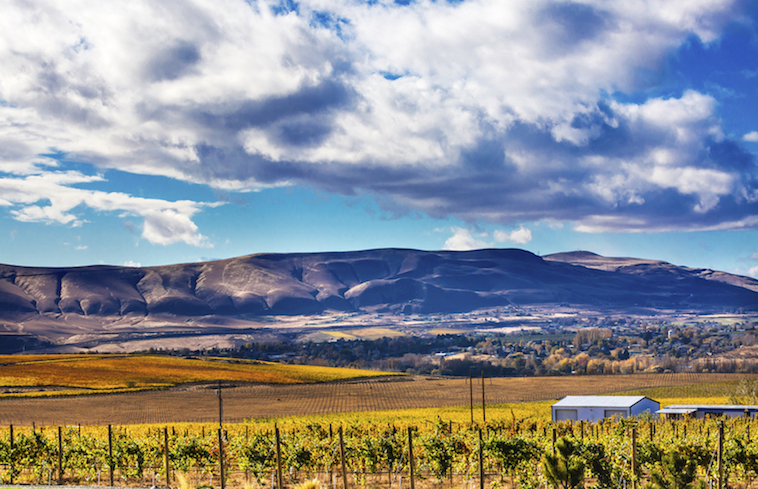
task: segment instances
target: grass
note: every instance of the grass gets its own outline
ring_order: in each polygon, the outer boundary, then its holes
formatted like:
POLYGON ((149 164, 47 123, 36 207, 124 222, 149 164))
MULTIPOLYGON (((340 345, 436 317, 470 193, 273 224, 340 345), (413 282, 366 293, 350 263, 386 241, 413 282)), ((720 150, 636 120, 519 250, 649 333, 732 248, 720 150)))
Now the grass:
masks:
POLYGON ((47 390, 39 392, 3 393, 0 397, 43 397, 76 395, 88 392, 126 392, 167 388, 178 384, 226 381, 278 384, 315 383, 388 375, 383 372, 353 369, 281 364, 269 362, 229 360, 225 359, 198 359, 157 356, 101 355, 39 355, 30 357, 16 356, 0 356, 0 387, 11 388, 31 388, 64 387, 59 390, 47 390))

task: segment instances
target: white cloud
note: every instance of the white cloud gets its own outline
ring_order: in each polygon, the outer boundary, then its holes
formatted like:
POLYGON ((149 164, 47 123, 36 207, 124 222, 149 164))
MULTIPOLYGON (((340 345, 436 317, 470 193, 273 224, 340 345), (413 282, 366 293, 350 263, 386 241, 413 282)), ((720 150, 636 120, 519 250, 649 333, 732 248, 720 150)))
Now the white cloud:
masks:
POLYGON ((489 236, 485 233, 481 233, 477 236, 474 236, 470 230, 458 227, 452 227, 451 230, 454 234, 444 242, 443 250, 456 251, 466 251, 491 247, 491 244, 479 238, 485 238, 489 236))
MULTIPOLYGON (((663 61, 694 34, 706 43, 717 39, 723 26, 737 15, 733 0, 682 1, 652 0, 561 2, 538 0, 440 2, 419 0, 403 7, 388 1, 312 0, 298 2, 297 11, 285 12, 279 0, 180 0, 167 4, 142 0, 120 2, 10 1, 0 18, 0 172, 30 178, 28 186, 10 185, 0 190, 0 204, 18 220, 82 225, 76 204, 103 211, 117 210, 144 217, 143 237, 153 243, 208 245, 191 218, 205 204, 156 201, 73 189, 72 183, 47 181, 51 203, 47 204, 30 185, 39 172, 40 155, 59 150, 76 160, 142 174, 161 175, 231 190, 300 183, 350 195, 366 191, 436 216, 456 215, 470 222, 533 222, 543 219, 584 224, 602 220, 609 229, 626 230, 630 221, 649 229, 717 226, 751 217, 755 184, 731 163, 716 160, 709 146, 724 140, 713 97, 688 90, 680 98, 654 99, 638 104, 615 102, 609 94, 640 89, 640 72, 656 73, 663 61), (740 215, 715 214, 727 198, 740 215), (684 209, 675 223, 668 208, 684 209)), ((525 232, 509 241, 527 240, 525 232)))
POLYGON ((532 238, 532 234, 530 229, 520 226, 520 228, 509 233, 501 230, 496 230, 493 234, 495 241, 499 243, 510 242, 522 245, 530 242, 532 238))
POLYGON ((116 192, 106 192, 76 188, 69 186, 74 184, 101 181, 102 177, 85 175, 74 171, 66 172, 41 172, 23 177, 10 177, 0 178, 0 198, 10 202, 13 207, 11 214, 17 221, 67 224, 78 228, 83 222, 77 216, 77 209, 82 205, 101 212, 120 212, 122 216, 140 216, 144 218, 142 237, 152 243, 165 245, 178 242, 183 242, 196 246, 210 246, 208 239, 199 232, 191 217, 203 207, 220 205, 188 201, 171 202, 158 199, 147 199, 116 192))
POLYGON ((123 266, 128 267, 134 267, 138 268, 141 267, 141 263, 130 260, 129 260, 125 262, 124 262, 123 266))
POLYGON ((757 278, 758 280, 758 266, 753 266, 755 267, 751 267, 748 271, 748 275, 754 278, 757 278))
POLYGON ((758 131, 752 131, 750 132, 745 134, 742 138, 743 141, 752 142, 758 142, 758 131))
POLYGON ((178 242, 184 242, 191 245, 198 246, 211 246, 206 237, 198 233, 198 228, 190 218, 191 214, 189 215, 180 212, 174 209, 162 209, 160 210, 148 210, 143 214, 145 218, 142 237, 146 239, 152 243, 166 245, 178 242))

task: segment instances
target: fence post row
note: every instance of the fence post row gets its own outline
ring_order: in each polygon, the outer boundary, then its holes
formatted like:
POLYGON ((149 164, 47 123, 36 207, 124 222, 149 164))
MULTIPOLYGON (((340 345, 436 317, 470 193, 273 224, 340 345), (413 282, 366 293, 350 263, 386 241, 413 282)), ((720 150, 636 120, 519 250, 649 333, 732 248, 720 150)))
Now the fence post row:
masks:
MULTIPOLYGON (((551 427, 552 443, 552 451, 555 455, 558 435, 565 436, 567 427, 570 433, 584 439, 584 435, 591 436, 600 436, 601 431, 611 432, 611 423, 589 424, 586 434, 584 421, 579 421, 578 426, 572 425, 568 427, 555 424, 551 427), (604 425, 607 430, 600 430, 604 425)), ((716 473, 710 472, 709 480, 714 489, 724 489, 725 462, 724 458, 725 426, 724 420, 719 420, 716 426, 717 443, 715 456, 716 466, 716 473), (713 478, 717 479, 713 485, 713 478)), ((628 481, 632 489, 640 489, 645 479, 641 474, 638 457, 638 435, 642 436, 643 431, 638 434, 637 427, 644 429, 644 422, 636 426, 632 426, 625 434, 631 438, 630 468, 630 477, 628 481)), ((62 426, 57 426, 57 460, 53 459, 51 453, 48 462, 50 468, 48 476, 50 481, 54 480, 52 472, 57 469, 57 483, 62 486, 65 480, 64 455, 64 434, 62 426)), ((23 457, 16 449, 19 444, 15 436, 17 430, 13 425, 9 425, 9 452, 7 462, 10 469, 7 479, 11 485, 17 483, 15 471, 23 457)), ((483 430, 488 428, 478 426, 476 430, 470 430, 471 435, 478 436, 478 455, 479 489, 484 489, 486 479, 484 453, 485 447, 483 430)), ((688 430, 686 424, 667 423, 661 426, 669 430, 659 441, 664 444, 668 436, 684 437, 687 432, 694 433, 699 429, 707 435, 710 430, 708 425, 693 426, 688 430)), ((107 451, 110 486, 116 486, 116 470, 121 464, 114 455, 113 425, 107 425, 108 441, 107 451)), ((284 464, 280 429, 275 424, 276 454, 276 474, 277 480, 274 489, 284 489, 284 464)), ((224 444, 229 439, 223 428, 218 428, 219 465, 221 480, 221 489, 225 489, 228 470, 224 444)), ((349 484, 347 472, 344 427, 340 426, 338 430, 342 485, 341 489, 348 489, 349 484)), ((413 426, 407 426, 408 457, 408 472, 410 480, 410 489, 415 489, 415 478, 416 472, 413 443, 413 426)), ((166 488, 171 486, 170 448, 168 434, 168 427, 163 427, 163 446, 166 480, 166 488)), ((734 430, 747 434, 753 419, 744 417, 731 425, 734 430)), ((651 442, 655 439, 656 423, 650 420, 648 427, 651 442)), ((336 476, 332 481, 332 467, 331 462, 328 469, 330 476, 330 484, 337 488, 336 476)), ((245 426, 244 439, 246 443, 250 442, 249 427, 245 426)), ((392 465, 388 471, 390 488, 392 486, 392 465)), ((332 426, 329 425, 330 440, 334 440, 332 426)), ((444 424, 453 433, 452 421, 444 424)), ((547 427, 543 427, 542 434, 547 434, 547 427)), ((494 426, 495 431, 505 428, 494 426)), ((242 430, 236 432, 242 438, 242 430)), ((401 461, 398 470, 403 470, 401 461)), ((55 442, 51 440, 51 449, 55 442)), ((44 432, 44 426, 39 431, 44 432)), ((451 469, 451 484, 453 474, 451 469)), ((29 468, 24 465, 21 469, 29 468)), ((470 478, 470 483, 475 482, 470 478)))

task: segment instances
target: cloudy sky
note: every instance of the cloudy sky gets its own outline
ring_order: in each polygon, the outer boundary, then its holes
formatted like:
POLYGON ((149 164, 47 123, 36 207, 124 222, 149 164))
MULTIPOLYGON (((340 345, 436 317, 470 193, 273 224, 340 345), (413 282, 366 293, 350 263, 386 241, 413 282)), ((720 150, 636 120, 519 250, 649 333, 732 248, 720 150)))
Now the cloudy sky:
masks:
POLYGON ((559 2, 540 0, 308 0, 182 0, 162 1, 4 0, 0 28, 0 262, 24 265, 65 266, 102 263, 148 266, 265 252, 332 251, 390 247, 449 249, 520 247, 540 254, 583 249, 606 255, 643 257, 758 276, 758 2, 719 0, 591 0, 559 2))

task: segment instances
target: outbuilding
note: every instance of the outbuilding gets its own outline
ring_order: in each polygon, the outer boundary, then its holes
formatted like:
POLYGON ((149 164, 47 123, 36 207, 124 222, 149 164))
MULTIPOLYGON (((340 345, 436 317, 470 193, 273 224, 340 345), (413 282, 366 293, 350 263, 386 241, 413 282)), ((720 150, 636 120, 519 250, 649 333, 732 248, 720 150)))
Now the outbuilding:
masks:
POLYGON ((720 416, 739 417, 749 417, 754 418, 758 413, 758 406, 754 405, 670 405, 655 412, 669 419, 673 419, 685 417, 694 418, 700 418, 720 416))
POLYGON ((653 414, 661 408, 659 403, 645 396, 567 396, 552 405, 552 421, 576 420, 595 421, 615 417, 623 418, 645 414, 653 414))

